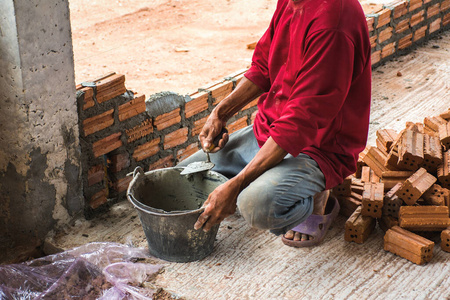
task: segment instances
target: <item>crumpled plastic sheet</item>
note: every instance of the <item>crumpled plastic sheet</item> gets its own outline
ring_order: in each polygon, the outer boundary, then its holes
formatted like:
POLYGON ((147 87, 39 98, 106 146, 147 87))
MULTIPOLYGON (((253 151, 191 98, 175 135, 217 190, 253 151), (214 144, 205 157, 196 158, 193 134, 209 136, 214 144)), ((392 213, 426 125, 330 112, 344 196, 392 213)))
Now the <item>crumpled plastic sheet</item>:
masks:
POLYGON ((138 263, 139 259, 148 258, 147 250, 143 248, 134 248, 123 244, 102 242, 88 244, 60 253, 44 257, 19 264, 0 265, 0 299, 86 299, 119 300, 150 299, 156 290, 144 287, 141 284, 159 272, 162 266, 146 263, 138 263))

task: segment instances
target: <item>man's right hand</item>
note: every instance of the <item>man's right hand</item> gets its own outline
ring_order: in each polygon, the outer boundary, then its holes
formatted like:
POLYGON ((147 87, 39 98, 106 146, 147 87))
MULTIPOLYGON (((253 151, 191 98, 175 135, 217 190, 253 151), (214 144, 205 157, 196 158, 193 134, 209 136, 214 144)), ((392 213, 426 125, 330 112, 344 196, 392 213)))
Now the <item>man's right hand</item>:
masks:
POLYGON ((226 124, 226 121, 221 121, 214 111, 213 111, 208 118, 199 135, 199 139, 202 149, 206 152, 211 152, 213 153, 218 151, 223 148, 228 141, 229 136, 228 133, 222 131, 226 124), (214 143, 214 139, 221 134, 223 135, 219 140, 215 146, 214 143))

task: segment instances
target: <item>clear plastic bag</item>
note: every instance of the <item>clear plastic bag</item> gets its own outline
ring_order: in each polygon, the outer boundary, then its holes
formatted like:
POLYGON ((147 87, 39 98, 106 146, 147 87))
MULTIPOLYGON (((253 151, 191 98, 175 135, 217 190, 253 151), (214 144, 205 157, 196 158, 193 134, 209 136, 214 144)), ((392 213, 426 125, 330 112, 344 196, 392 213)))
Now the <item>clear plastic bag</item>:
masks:
POLYGON ((149 257, 146 250, 142 248, 135 248, 115 243, 90 243, 74 249, 19 264, 5 265, 0 265, 0 299, 100 299, 104 300, 127 299, 150 299, 155 291, 149 288, 142 287, 142 283, 159 272, 162 266, 145 263, 133 263, 139 259, 144 259, 149 257))

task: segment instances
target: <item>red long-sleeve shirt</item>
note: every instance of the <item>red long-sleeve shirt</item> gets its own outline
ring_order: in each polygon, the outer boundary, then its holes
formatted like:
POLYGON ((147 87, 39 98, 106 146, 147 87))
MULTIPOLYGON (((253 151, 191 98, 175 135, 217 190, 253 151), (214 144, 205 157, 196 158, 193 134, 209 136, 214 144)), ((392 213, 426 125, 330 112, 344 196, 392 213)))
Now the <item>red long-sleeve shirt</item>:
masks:
POLYGON ((316 161, 325 176, 327 189, 339 184, 346 177, 355 172, 358 155, 365 147, 368 132, 371 94, 371 67, 370 58, 371 50, 366 19, 358 0, 300 0, 296 2, 289 0, 279 0, 276 11, 268 29, 258 43, 254 53, 251 67, 244 75, 264 91, 258 103, 258 113, 254 122, 254 132, 261 147, 270 136, 283 149, 294 156, 304 152, 316 161))

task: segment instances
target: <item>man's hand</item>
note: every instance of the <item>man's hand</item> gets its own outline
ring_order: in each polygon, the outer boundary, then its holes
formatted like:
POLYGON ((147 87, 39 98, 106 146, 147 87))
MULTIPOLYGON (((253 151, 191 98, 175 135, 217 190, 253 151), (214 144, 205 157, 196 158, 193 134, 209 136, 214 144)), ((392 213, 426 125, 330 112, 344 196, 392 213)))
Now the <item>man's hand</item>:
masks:
POLYGON ((199 217, 193 228, 197 230, 203 227, 203 230, 206 232, 210 230, 212 226, 221 222, 228 216, 234 214, 236 210, 236 206, 237 198, 241 190, 241 189, 238 183, 232 179, 218 187, 210 194, 208 198, 205 202, 203 206, 205 209, 203 213, 199 217))
POLYGON ((208 118, 199 135, 199 139, 202 149, 206 152, 211 152, 213 153, 218 151, 223 148, 228 141, 228 133, 224 133, 216 145, 213 146, 213 142, 216 137, 222 133, 222 129, 226 126, 226 121, 220 120, 218 116, 213 111, 208 118))

